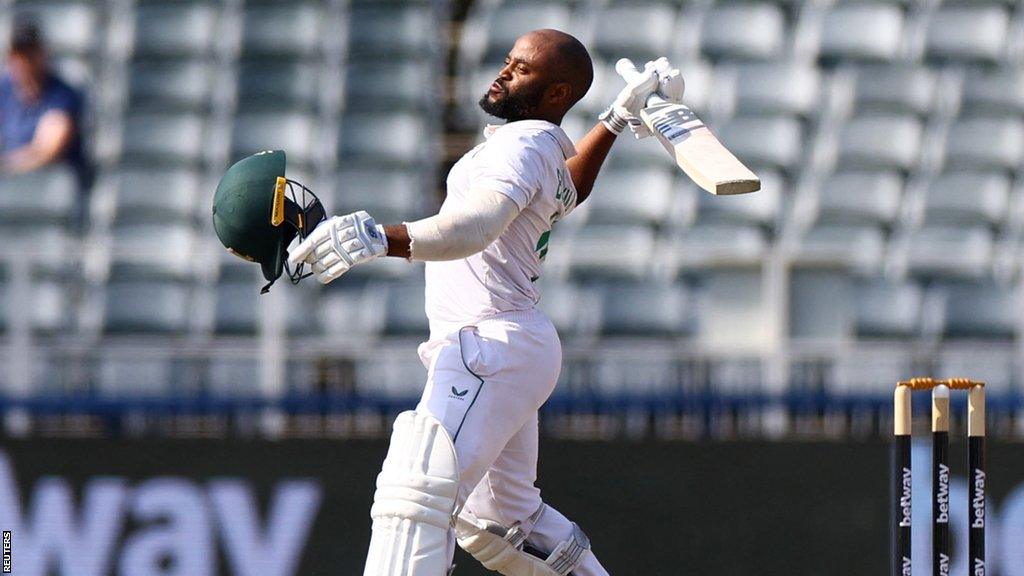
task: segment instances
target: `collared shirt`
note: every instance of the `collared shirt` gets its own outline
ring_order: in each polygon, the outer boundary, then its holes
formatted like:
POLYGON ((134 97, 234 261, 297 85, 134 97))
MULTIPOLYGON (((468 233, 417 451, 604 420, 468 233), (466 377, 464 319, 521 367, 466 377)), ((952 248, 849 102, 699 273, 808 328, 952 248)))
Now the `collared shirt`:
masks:
POLYGON ((438 337, 477 320, 505 312, 531 310, 540 298, 534 282, 541 274, 541 265, 548 251, 553 224, 575 209, 577 194, 565 161, 577 153, 570 139, 558 125, 543 120, 523 120, 485 129, 486 140, 463 156, 452 168, 447 179, 447 195, 440 212, 456 209, 471 193, 483 190, 497 191, 509 197, 520 208, 520 213, 499 238, 481 252, 460 260, 426 263, 426 312, 431 325, 432 337, 438 337))

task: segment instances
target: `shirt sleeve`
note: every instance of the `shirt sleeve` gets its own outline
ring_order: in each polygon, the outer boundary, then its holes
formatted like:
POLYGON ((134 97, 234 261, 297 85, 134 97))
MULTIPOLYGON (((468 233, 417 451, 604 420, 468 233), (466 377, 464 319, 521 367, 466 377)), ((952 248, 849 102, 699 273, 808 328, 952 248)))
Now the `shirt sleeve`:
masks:
POLYGON ((52 91, 45 100, 45 112, 62 112, 66 114, 76 121, 78 120, 82 107, 82 97, 72 89, 66 86, 60 86, 52 91))
POLYGON ((513 133, 505 134, 499 131, 478 151, 470 175, 470 187, 497 191, 513 200, 521 211, 525 209, 532 199, 541 189, 545 167, 543 152, 529 135, 513 133))

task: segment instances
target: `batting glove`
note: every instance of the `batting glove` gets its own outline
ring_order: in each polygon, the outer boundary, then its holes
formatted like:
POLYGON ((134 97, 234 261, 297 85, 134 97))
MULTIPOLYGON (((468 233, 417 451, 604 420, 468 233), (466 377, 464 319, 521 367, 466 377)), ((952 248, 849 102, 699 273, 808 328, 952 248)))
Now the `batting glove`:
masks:
POLYGON ((307 238, 300 243, 289 257, 289 263, 293 268, 304 262, 311 264, 319 282, 326 285, 341 276, 354 266, 381 257, 387 253, 387 240, 382 226, 376 224, 375 220, 363 210, 343 216, 335 216, 320 223, 307 238))
POLYGON ((631 121, 635 121, 640 111, 646 104, 648 97, 657 90, 659 83, 654 62, 647 62, 642 72, 636 70, 630 61, 629 64, 632 73, 623 76, 627 83, 609 107, 599 115, 599 119, 613 134, 620 134, 631 121))
MULTIPOLYGON (((659 84, 655 93, 667 102, 676 103, 681 103, 685 87, 685 83, 678 68, 673 68, 667 58, 661 57, 654 61, 654 68, 657 75, 659 84)), ((629 126, 636 139, 641 139, 651 135, 649 128, 638 117, 629 121, 629 126)), ((626 61, 628 73, 623 77, 630 77, 630 70, 634 69, 631 62, 626 61)))

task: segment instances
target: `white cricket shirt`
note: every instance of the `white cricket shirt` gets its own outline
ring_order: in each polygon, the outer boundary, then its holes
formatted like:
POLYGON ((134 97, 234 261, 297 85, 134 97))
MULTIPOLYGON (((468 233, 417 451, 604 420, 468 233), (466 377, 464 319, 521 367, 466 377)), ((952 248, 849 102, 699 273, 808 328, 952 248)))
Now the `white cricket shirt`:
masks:
POLYGON ((559 126, 543 120, 524 120, 486 128, 486 141, 469 151, 452 168, 447 178, 447 195, 439 213, 453 209, 474 191, 493 190, 508 196, 520 207, 520 213, 499 238, 481 252, 460 260, 426 263, 426 313, 430 322, 431 338, 440 338, 481 319, 505 312, 532 310, 540 298, 534 282, 540 275, 553 224, 572 211, 576 204, 577 195, 565 161, 576 154, 573 143, 559 126))

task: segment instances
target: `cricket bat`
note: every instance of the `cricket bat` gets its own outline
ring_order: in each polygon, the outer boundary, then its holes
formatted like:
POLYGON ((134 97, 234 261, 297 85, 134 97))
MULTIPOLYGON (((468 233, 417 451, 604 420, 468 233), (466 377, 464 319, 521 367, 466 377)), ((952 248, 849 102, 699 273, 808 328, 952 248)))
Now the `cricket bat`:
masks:
MULTIPOLYGON (((690 108, 684 105, 666 101, 656 93, 648 98, 647 105, 640 113, 641 120, 675 160, 679 167, 701 188, 715 195, 730 195, 750 193, 761 189, 760 179, 724 146, 690 108)), ((625 78, 638 74, 630 61, 623 59, 616 63, 616 71, 625 78)))

